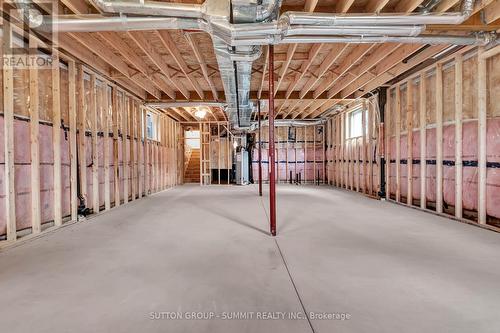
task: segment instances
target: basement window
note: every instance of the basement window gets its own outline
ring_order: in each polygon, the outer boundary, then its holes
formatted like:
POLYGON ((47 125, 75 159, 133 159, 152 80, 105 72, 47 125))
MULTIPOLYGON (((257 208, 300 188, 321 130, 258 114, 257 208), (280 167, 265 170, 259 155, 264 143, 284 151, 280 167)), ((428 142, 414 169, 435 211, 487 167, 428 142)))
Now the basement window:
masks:
POLYGON ((189 148, 194 149, 200 149, 200 131, 196 130, 187 130, 189 131, 185 131, 185 143, 189 148))
POLYGON ((152 140, 158 141, 159 137, 158 128, 158 115, 151 112, 147 112, 146 117, 146 123, 147 139, 152 140))
MULTIPOLYGON (((362 119, 364 110, 363 109, 359 109, 348 113, 346 128, 347 126, 348 139, 355 138, 363 136, 363 128, 362 124, 363 120, 362 119)), ((365 130, 366 132, 366 127, 365 130)))

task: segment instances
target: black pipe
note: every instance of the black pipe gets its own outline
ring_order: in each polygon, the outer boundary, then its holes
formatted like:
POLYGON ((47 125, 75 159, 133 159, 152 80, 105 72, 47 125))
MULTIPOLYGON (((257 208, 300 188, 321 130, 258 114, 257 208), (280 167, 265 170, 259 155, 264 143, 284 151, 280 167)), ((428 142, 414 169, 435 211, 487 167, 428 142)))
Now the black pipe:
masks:
POLYGON ((78 215, 82 215, 85 216, 90 214, 90 209, 86 207, 86 204, 85 199, 81 192, 81 188, 82 186, 80 176, 81 175, 80 168, 79 146, 79 139, 78 130, 76 133, 76 143, 77 149, 76 149, 77 171, 77 189, 78 203, 78 207, 77 209, 78 215))
MULTIPOLYGON (((385 107, 387 99, 387 88, 381 86, 378 90, 378 102, 380 114, 380 118, 381 128, 384 128, 384 134, 388 130, 385 126, 385 107)), ((388 153, 384 151, 384 153, 381 157, 380 168, 380 190, 378 194, 380 198, 386 198, 386 178, 385 169, 386 161, 385 157, 388 153)), ((379 149, 384 149, 384 147, 379 147, 379 149)), ((380 132, 379 135, 383 135, 380 132)))

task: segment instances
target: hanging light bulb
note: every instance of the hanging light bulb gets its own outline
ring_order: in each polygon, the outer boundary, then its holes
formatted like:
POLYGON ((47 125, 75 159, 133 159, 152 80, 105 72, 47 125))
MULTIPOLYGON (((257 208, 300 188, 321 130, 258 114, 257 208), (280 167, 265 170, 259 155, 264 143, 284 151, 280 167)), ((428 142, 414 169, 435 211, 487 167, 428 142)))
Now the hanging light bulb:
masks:
POLYGON ((202 119, 206 116, 207 112, 206 107, 198 107, 194 114, 197 118, 202 119))

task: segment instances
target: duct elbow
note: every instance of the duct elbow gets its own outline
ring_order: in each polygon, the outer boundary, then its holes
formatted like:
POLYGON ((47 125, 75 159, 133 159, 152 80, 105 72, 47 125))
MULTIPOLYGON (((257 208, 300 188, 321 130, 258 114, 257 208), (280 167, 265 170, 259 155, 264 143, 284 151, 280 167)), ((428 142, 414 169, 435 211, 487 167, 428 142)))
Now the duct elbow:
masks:
POLYGON ((279 13, 278 14, 279 9, 281 6, 282 0, 267 0, 267 3, 258 6, 257 8, 256 17, 256 21, 261 22, 272 20, 276 19, 279 13))
POLYGON ((475 0, 463 0, 461 7, 462 16, 464 17, 463 21, 462 22, 464 21, 472 15, 474 8, 475 0))
POLYGON ((93 4, 100 10, 103 12, 108 13, 115 13, 112 3, 112 2, 107 1, 103 0, 92 0, 93 4))

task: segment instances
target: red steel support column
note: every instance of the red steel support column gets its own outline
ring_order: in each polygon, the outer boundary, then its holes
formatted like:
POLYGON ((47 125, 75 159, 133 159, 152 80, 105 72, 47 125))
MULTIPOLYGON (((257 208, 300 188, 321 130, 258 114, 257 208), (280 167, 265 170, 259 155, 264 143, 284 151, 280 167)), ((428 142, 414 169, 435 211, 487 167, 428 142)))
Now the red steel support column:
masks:
POLYGON ((259 196, 262 196, 262 155, 261 150, 262 142, 261 144, 262 139, 261 134, 261 117, 260 100, 258 100, 258 106, 257 104, 258 110, 258 124, 259 130, 258 135, 259 139, 258 146, 258 160, 259 162, 258 167, 259 187, 259 196))
POLYGON ((274 132, 274 120, 275 116, 274 109, 274 49, 273 45, 269 45, 269 111, 268 115, 269 123, 269 164, 270 172, 269 176, 270 194, 270 229, 272 236, 276 236, 276 194, 275 190, 276 186, 275 181, 275 155, 274 132))

